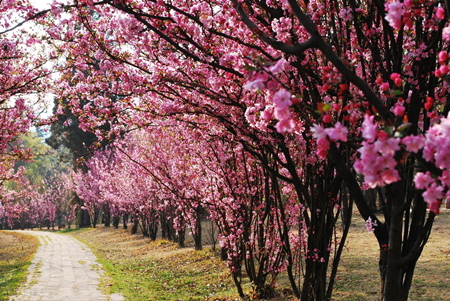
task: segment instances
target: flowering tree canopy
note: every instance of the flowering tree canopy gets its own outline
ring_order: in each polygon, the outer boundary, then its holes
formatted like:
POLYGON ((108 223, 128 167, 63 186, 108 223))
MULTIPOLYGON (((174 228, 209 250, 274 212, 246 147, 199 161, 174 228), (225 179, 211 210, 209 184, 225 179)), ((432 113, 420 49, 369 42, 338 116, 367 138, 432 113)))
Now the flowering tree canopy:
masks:
MULTIPOLYGON (((297 214, 306 225, 307 232, 305 281, 301 289, 291 280, 295 294, 303 300, 329 298, 341 247, 337 246, 328 288, 323 284, 331 254, 331 238, 340 209, 350 210, 353 200, 379 242, 383 300, 406 300, 414 272, 414 267, 429 236, 434 218, 441 204, 449 195, 449 111, 448 50, 450 34, 446 1, 359 1, 355 0, 275 1, 116 1, 55 1, 49 10, 39 13, 30 9, 25 18, 36 20, 45 32, 51 54, 63 57, 53 66, 58 75, 48 79, 51 84, 45 88, 61 99, 57 114, 69 109, 77 117, 81 128, 96 134, 101 140, 94 145, 124 137, 127 132, 138 128, 161 127, 154 141, 165 135, 164 144, 176 149, 174 142, 196 145, 194 153, 176 151, 178 162, 166 163, 155 171, 151 162, 138 160, 169 191, 186 201, 182 207, 186 219, 199 204, 218 209, 220 202, 231 201, 230 206, 254 199, 255 207, 262 200, 290 200, 273 207, 272 216, 282 216, 287 207, 297 204, 297 214), (206 172, 208 180, 223 178, 229 187, 202 183, 197 178, 204 171, 190 161, 202 152, 204 160, 221 166, 220 172, 206 172), (199 187, 214 187, 219 204, 209 203, 199 187), (378 208, 370 207, 365 196, 369 193, 378 194, 378 208), (172 177, 179 172, 196 176, 188 184, 183 177, 172 177), (266 191, 249 190, 249 182, 266 191), (235 169, 239 170, 232 179, 227 176, 235 169), (346 203, 347 191, 352 201, 346 203), (164 131, 168 125, 176 130, 164 131)), ((279 227, 279 238, 285 246, 292 242, 289 236, 291 224, 286 216, 286 228, 279 227)), ((285 258, 285 268, 290 271, 294 258, 286 246, 285 258)), ((229 225, 217 213, 216 217, 224 232, 229 225)), ((234 231, 245 223, 233 223, 234 231)), ((100 177, 92 171, 90 177, 100 177)))

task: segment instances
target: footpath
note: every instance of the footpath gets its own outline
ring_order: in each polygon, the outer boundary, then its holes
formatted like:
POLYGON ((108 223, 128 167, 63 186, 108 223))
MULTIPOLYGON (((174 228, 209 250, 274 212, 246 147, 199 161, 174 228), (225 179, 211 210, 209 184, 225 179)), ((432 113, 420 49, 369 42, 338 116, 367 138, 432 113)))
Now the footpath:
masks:
POLYGON ((125 299, 119 294, 107 295, 102 294, 99 287, 101 274, 103 273, 102 266, 96 262, 96 257, 88 247, 70 236, 48 232, 34 231, 20 231, 21 233, 33 235, 39 238, 41 244, 28 270, 29 274, 26 282, 19 290, 18 294, 10 298, 10 301, 21 301, 28 300, 35 301, 39 300, 48 301, 100 301, 104 300, 117 301, 121 301, 125 299))

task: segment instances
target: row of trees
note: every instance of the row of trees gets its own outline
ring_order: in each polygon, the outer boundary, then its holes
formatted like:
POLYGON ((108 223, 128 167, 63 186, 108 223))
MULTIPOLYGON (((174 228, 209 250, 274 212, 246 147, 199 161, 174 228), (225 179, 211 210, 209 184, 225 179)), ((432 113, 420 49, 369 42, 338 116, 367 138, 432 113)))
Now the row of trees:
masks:
MULTIPOLYGON (((448 193, 448 112, 448 15, 444 1, 301 1, 118 1, 54 1, 50 10, 39 12, 21 5, 29 20, 35 20, 42 36, 29 42, 44 41, 48 58, 59 57, 52 66, 56 74, 35 87, 56 94, 55 123, 62 115, 71 116, 62 126, 78 125, 82 130, 97 135, 82 146, 87 163, 75 175, 77 193, 84 201, 83 206, 93 218, 100 207, 116 217, 124 212, 138 219, 152 233, 159 218, 171 221, 180 232, 187 224, 197 236, 200 211, 206 209, 218 228, 239 293, 244 297, 239 281, 244 267, 260 296, 272 294, 266 283, 281 270, 287 270, 294 294, 302 300, 329 300, 354 203, 364 219, 373 224, 380 249, 379 267, 383 300, 407 300, 416 263, 430 234, 434 218, 448 193), (115 141, 115 148, 96 153, 89 161, 87 152, 115 141), (375 194, 379 200, 379 208, 370 207, 365 196, 375 194), (336 239, 338 217, 344 215, 341 235, 336 239)), ((15 9, 12 2, 1 3, 3 11, 15 9)), ((26 66, 41 66, 37 59, 26 66)))

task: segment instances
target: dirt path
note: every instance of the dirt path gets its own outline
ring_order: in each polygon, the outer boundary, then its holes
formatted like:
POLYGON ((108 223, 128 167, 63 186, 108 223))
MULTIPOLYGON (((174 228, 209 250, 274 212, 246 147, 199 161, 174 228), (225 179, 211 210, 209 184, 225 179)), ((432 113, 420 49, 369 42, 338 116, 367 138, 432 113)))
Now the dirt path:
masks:
POLYGON ((41 244, 29 268, 29 273, 26 284, 21 287, 18 295, 10 297, 10 301, 34 300, 53 301, 60 300, 69 301, 92 301, 103 300, 120 301, 125 299, 120 295, 105 295, 100 292, 99 286, 100 276, 103 272, 100 264, 96 262, 96 257, 87 246, 70 236, 47 232, 33 231, 19 231, 22 233, 38 236, 41 244))

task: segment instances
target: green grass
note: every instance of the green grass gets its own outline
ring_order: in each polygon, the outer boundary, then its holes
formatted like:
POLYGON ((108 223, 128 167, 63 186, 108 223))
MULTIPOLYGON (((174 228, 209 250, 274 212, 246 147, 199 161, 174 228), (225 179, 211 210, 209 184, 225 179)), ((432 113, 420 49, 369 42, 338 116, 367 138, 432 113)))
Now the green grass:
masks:
POLYGON ((121 293, 128 300, 182 300, 186 301, 203 300, 238 300, 238 296, 235 290, 225 263, 221 261, 218 253, 207 249, 200 251, 195 251, 191 249, 178 249, 176 245, 165 240, 160 240, 152 242, 137 235, 132 236, 124 230, 101 228, 82 232, 74 232, 68 233, 88 245, 95 253, 106 272, 108 277, 103 279, 103 285, 109 288, 109 293, 121 293))
POLYGON ((15 293, 20 284, 26 280, 27 274, 27 270, 36 251, 39 245, 39 241, 36 237, 13 232, 0 231, 0 300, 8 300, 11 295, 15 293))
MULTIPOLYGON (((199 300, 220 301, 239 300, 238 296, 225 263, 221 261, 218 253, 209 250, 195 251, 189 248, 180 249, 174 244, 165 240, 150 241, 139 235, 131 235, 126 230, 105 228, 95 229, 72 229, 61 231, 77 238, 92 248, 106 272, 102 280, 103 289, 113 293, 121 293, 127 301, 142 300, 161 300, 182 301, 199 300)), ((340 264, 332 301, 379 301, 380 282, 377 268, 378 256, 378 244, 373 234, 367 233, 363 221, 355 215, 344 253, 340 264)), ((443 212, 436 219, 430 239, 417 265, 410 294, 410 300, 419 301, 441 300, 450 301, 449 289, 450 283, 450 212, 443 212)), ((21 282, 25 280, 27 268, 38 245, 37 239, 19 233, 0 231, 0 300, 7 300, 21 282)), ((278 291, 288 294, 288 285, 285 275, 280 275, 278 291)), ((244 283, 245 293, 251 293, 250 283, 244 283)), ((288 297, 279 297, 273 300, 281 301, 292 300, 288 297)))
MULTIPOLYGON (((175 244, 162 240, 152 242, 137 235, 130 235, 127 231, 104 228, 99 228, 69 233, 89 245, 102 263, 109 277, 104 279, 104 286, 109 288, 111 293, 122 293, 127 300, 239 300, 225 263, 221 261, 218 254, 209 250, 195 251, 188 249, 178 249, 175 244)), ((363 220, 355 213, 353 223, 339 269, 332 299, 336 301, 375 301, 380 299, 380 280, 378 272, 378 244, 373 234, 367 232, 363 220)), ((419 301, 438 300, 450 301, 449 289, 450 283, 450 212, 443 212, 437 218, 429 241, 417 265, 409 300, 419 301)), ((278 291, 286 291, 289 287, 284 275, 280 275, 278 291)), ((250 293, 252 287, 247 282, 244 286, 246 293, 250 293)), ((279 297, 273 300, 294 300, 288 297, 279 297)))
POLYGON ((58 231, 56 232, 58 233, 65 234, 73 232, 79 232, 86 231, 86 229, 84 228, 66 228, 66 229, 58 231))

